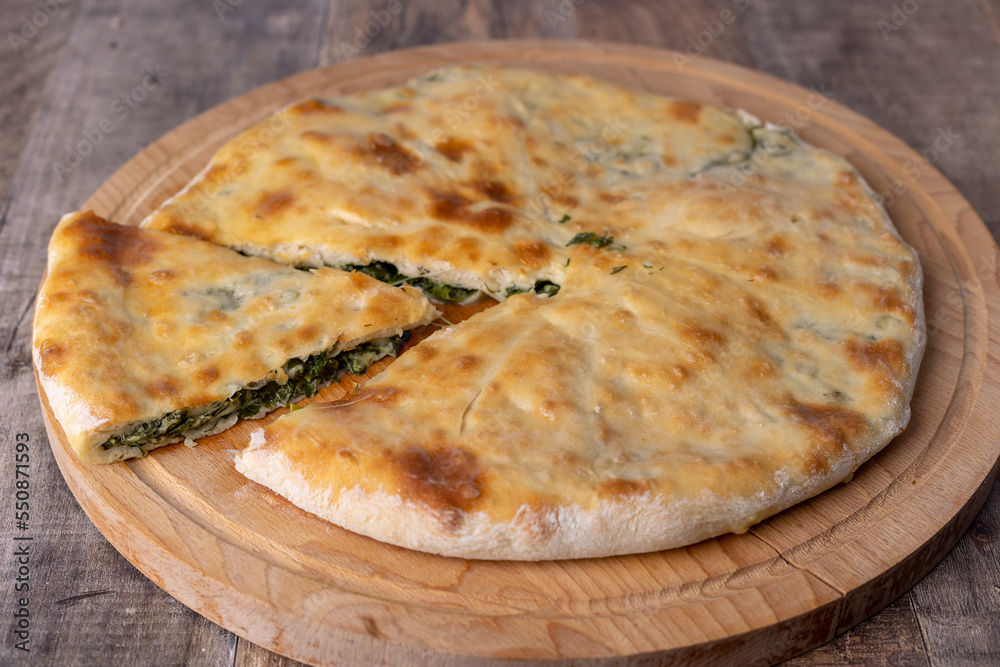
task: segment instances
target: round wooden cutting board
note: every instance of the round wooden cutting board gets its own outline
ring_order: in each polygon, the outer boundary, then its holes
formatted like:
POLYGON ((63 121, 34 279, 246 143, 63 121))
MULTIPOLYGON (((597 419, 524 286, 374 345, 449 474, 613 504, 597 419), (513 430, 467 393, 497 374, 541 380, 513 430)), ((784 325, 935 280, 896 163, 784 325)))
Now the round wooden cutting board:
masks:
MULTIPOLYGON (((533 563, 468 561, 408 551, 347 532, 304 512, 235 472, 233 458, 260 422, 242 424, 191 449, 174 445, 143 459, 107 466, 85 464, 75 458, 41 393, 52 449, 69 486, 96 526, 125 557, 176 599, 237 634, 274 651, 309 663, 449 665, 531 659, 575 659, 572 664, 760 664, 774 662, 810 649, 872 615, 914 584, 950 549, 980 508, 995 478, 1000 432, 1000 369, 997 319, 1000 314, 996 244, 967 202, 923 157, 874 124, 824 96, 734 65, 647 48, 577 42, 529 41, 452 44, 395 52, 303 73, 238 97, 188 122, 141 152, 105 183, 83 207, 125 224, 135 224, 202 169, 216 150, 241 129, 294 100, 394 85, 437 66, 482 61, 602 77, 632 87, 749 111, 762 119, 794 127, 805 140, 847 157, 883 197, 902 235, 919 253, 925 276, 928 345, 913 400, 913 418, 907 430, 856 473, 855 479, 759 524, 743 535, 730 535, 672 551, 614 558, 533 563)), ((321 395, 335 399, 354 384, 349 378, 321 395)))

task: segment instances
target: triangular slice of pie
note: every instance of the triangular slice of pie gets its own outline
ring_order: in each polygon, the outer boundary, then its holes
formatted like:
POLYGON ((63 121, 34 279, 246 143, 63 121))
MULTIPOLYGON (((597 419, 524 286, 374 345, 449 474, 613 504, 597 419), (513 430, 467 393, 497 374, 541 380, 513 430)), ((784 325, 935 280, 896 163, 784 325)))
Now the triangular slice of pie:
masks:
POLYGON ((746 163, 717 165, 692 178, 661 174, 636 183, 630 192, 641 197, 590 213, 606 221, 581 243, 568 244, 564 281, 554 298, 522 293, 420 342, 352 397, 336 404, 313 404, 257 430, 236 462, 238 470, 312 512, 353 531, 405 547, 458 557, 531 560, 606 556, 671 548, 747 527, 844 480, 903 429, 909 419, 909 405, 925 340, 919 264, 857 174, 845 161, 802 144, 788 131, 753 129, 756 146, 746 163), (611 231, 615 242, 603 242, 601 229, 611 231))
POLYGON ((235 463, 238 470, 307 510, 355 532, 409 548, 457 557, 526 560, 596 557, 673 548, 726 532, 743 532, 754 523, 851 477, 856 468, 904 429, 922 344, 911 273, 907 276, 874 276, 867 265, 846 266, 849 259, 904 258, 904 249, 887 233, 877 251, 841 245, 832 237, 810 243, 804 223, 787 222, 721 242, 702 240, 690 259, 658 253, 577 249, 559 296, 518 295, 420 342, 354 395, 337 404, 314 403, 258 429, 235 463), (776 236, 797 244, 814 262, 767 256, 776 236), (776 274, 796 266, 799 289, 754 277, 764 266, 776 274), (822 288, 823 275, 836 263, 842 266, 836 290, 822 288), (829 245, 829 260, 818 260, 813 245, 829 245))
POLYGON ((60 221, 50 242, 47 274, 40 289, 34 324, 33 355, 42 387, 72 447, 83 458, 105 463, 139 456, 156 447, 186 439, 191 440, 229 428, 238 418, 254 418, 300 397, 313 395, 319 387, 347 371, 362 372, 373 361, 398 351, 405 331, 433 320, 438 313, 415 288, 391 286, 362 274, 325 269, 304 271, 238 253, 192 237, 115 224, 90 212, 69 214, 60 221))
POLYGON ((698 106, 588 78, 486 66, 446 68, 391 88, 294 104, 252 127, 223 147, 200 176, 143 221, 143 226, 197 236, 242 252, 300 266, 354 266, 390 282, 406 279, 441 301, 460 300, 479 290, 499 300, 525 290, 554 295, 565 276, 567 245, 580 234, 614 235, 614 227, 647 227, 648 217, 631 215, 631 208, 641 208, 651 183, 681 179, 715 165, 744 159, 755 143, 742 117, 722 109, 698 106))

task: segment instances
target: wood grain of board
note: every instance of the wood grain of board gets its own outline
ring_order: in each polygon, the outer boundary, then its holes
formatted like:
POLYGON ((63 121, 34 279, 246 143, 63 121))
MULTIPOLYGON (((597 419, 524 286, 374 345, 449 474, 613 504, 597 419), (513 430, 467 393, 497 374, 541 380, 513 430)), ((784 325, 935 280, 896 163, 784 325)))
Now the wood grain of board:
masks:
POLYGON ((926 304, 931 335, 915 398, 911 428, 856 474, 855 480, 773 518, 741 536, 726 536, 670 552, 605 559, 547 563, 490 563, 441 558, 384 545, 325 524, 242 478, 232 468, 232 457, 249 430, 242 424, 190 451, 178 446, 123 465, 94 467, 73 459, 48 411, 47 423, 55 457, 77 499, 109 540, 151 579, 198 612, 256 643, 307 662, 413 662, 456 665, 473 656, 492 660, 578 658, 597 664, 640 664, 645 661, 768 663, 798 654, 867 618, 908 588, 953 545, 981 505, 996 473, 998 421, 988 408, 1000 395, 996 356, 998 296, 995 243, 964 199, 932 167, 916 174, 903 168, 914 152, 864 118, 815 93, 730 65, 703 58, 689 64, 666 52, 627 46, 532 42, 461 44, 399 52, 307 72, 231 100, 170 133, 127 163, 87 203, 99 212, 132 225, 194 175, 222 143, 240 129, 293 99, 395 84, 436 65, 479 60, 594 74, 640 88, 748 110, 768 120, 804 117, 797 129, 806 140, 847 156, 878 191, 900 190, 889 209, 905 238, 918 249, 926 276, 926 304))
MULTIPOLYGON (((32 459, 34 562, 32 575, 45 585, 32 591, 32 648, 29 655, 0 642, 1 664, 88 665, 103 661, 141 664, 256 665, 267 655, 282 665, 296 664, 229 633, 170 598, 114 551, 83 513, 65 485, 47 446, 30 363, 30 307, 44 264, 44 243, 59 214, 76 208, 131 155, 197 111, 280 76, 330 62, 320 56, 357 25, 349 22, 385 7, 388 0, 319 0, 291 4, 276 0, 244 2, 220 18, 210 2, 175 4, 166 20, 156 0, 71 0, 21 52, 11 50, 8 35, 38 8, 39 0, 4 0, 0 12, 0 106, 5 144, 0 172, 14 175, 0 201, 0 389, 7 402, 0 416, 0 436, 28 432, 38 449, 32 459), (135 42, 142 42, 142 55, 175 65, 177 73, 143 104, 143 121, 110 136, 61 184, 51 179, 51 161, 61 159, 65 144, 84 130, 82 110, 108 107, 108 81, 128 85, 136 60, 135 42), (110 619, 114 632, 94 634, 94 618, 110 619), (318 39, 302 35, 308 26, 323 28, 318 39), (249 11, 254 19, 236 20, 249 11)), ((993 182, 1000 167, 1000 28, 1000 0, 961 0, 924 4, 899 30, 882 36, 876 23, 892 13, 892 0, 807 3, 790 0, 676 0, 664 11, 660 0, 588 0, 567 5, 549 0, 545 9, 566 10, 566 22, 531 12, 527 19, 508 20, 499 0, 453 3, 440 0, 406 0, 404 10, 359 55, 451 40, 534 36, 624 41, 684 50, 714 12, 745 7, 701 55, 730 60, 824 91, 895 133, 919 153, 931 148, 940 131, 950 126, 961 138, 933 163, 957 186, 997 237, 1000 233, 1000 191, 993 182), (464 15, 462 31, 451 27, 457 11, 464 15)), ((908 593, 867 622, 795 660, 793 665, 992 664, 1000 661, 1000 561, 1000 490, 996 487, 972 525, 948 556, 908 593)), ((0 521, 0 563, 10 563, 13 523, 0 521)), ((12 609, 18 595, 11 586, 0 587, 0 610, 12 609)), ((14 476, 0 474, 0 499, 14 495, 14 476)), ((12 449, 0 448, 0 470, 11 469, 12 449)))

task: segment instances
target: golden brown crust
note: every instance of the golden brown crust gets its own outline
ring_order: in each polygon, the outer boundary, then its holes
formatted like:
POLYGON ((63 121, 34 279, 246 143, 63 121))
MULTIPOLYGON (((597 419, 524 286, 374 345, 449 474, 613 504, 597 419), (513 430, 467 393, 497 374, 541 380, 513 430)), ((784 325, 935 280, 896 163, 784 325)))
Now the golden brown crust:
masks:
POLYGON ((208 171, 143 222, 144 226, 195 235, 244 252, 298 265, 317 266, 388 261, 408 275, 430 274, 440 282, 481 289, 502 300, 510 286, 529 290, 540 280, 563 282, 568 242, 579 232, 602 231, 605 219, 591 216, 593 200, 608 206, 632 196, 636 177, 661 171, 681 176, 749 149, 752 140, 738 116, 708 106, 692 112, 687 105, 587 78, 559 76, 500 68, 450 68, 402 86, 323 101, 311 100, 292 106, 244 133, 216 154, 208 171), (679 108, 682 123, 672 121, 679 108))
MULTIPOLYGON (((280 419, 258 433, 238 464, 239 469, 334 522, 394 543, 456 556, 522 559, 577 557, 674 547, 724 531, 737 531, 842 480, 904 427, 912 377, 899 340, 858 341, 810 291, 782 292, 765 316, 760 311, 774 298, 770 287, 717 274, 716 270, 667 262, 640 273, 643 262, 626 252, 571 272, 561 292, 553 300, 522 294, 421 342, 344 405, 315 405, 280 419), (623 536, 607 525, 615 511, 628 513, 641 526, 623 536), (602 263, 628 262, 629 270, 610 275, 602 263), (401 530, 397 525, 423 526, 420 532, 401 530), (380 521, 380 506, 393 508, 380 521), (818 319, 810 331, 800 322, 818 319)), ((874 308, 860 312, 874 331, 885 310, 874 308)))
MULTIPOLYGON (((858 174, 842 159, 804 145, 788 132, 757 126, 721 109, 640 93, 595 80, 495 68, 452 68, 394 88, 291 106, 226 146, 202 175, 143 224, 302 266, 390 261, 405 273, 486 290, 500 298, 546 279, 562 286, 554 299, 522 293, 418 344, 347 402, 311 405, 258 430, 237 463, 239 470, 334 523, 395 544, 450 555, 478 558, 542 559, 597 556, 669 548, 747 526, 843 480, 904 427, 924 341, 920 266, 858 174)), ((62 274, 44 289, 38 317, 83 317, 102 346, 82 359, 101 368, 108 350, 138 358, 127 346, 146 322, 108 304, 107 296, 136 288, 176 292, 185 262, 161 261, 172 235, 111 229, 96 232, 81 224, 77 236, 58 234, 89 272, 67 295, 62 274)), ((150 368, 131 386, 108 370, 101 391, 130 415, 157 403, 210 399, 232 364, 214 359, 195 362, 183 373, 150 368)), ((36 321, 36 362, 71 423, 108 407, 79 408, 80 346, 73 340, 46 336, 36 321)), ((201 319, 225 330, 236 367, 266 348, 287 352, 327 332, 324 322, 304 322, 278 336, 240 325, 248 314, 214 306, 201 319)), ((389 317, 417 302, 354 273, 335 287, 344 294, 372 294, 358 317, 389 317)), ((168 299, 145 296, 140 302, 169 309, 168 299)))
POLYGON ((305 357, 321 351, 347 349, 372 338, 395 335, 433 318, 436 313, 415 290, 390 287, 363 275, 323 269, 312 273, 241 255, 197 239, 114 224, 88 212, 68 215, 59 223, 50 242, 48 270, 39 294, 34 323, 34 353, 41 383, 74 449, 84 458, 111 460, 143 453, 132 447, 103 450, 100 443, 136 422, 156 419, 173 410, 196 407, 226 398, 250 383, 262 380, 293 357, 305 357))
MULTIPOLYGON (((494 96, 476 127, 529 100, 538 105, 531 114, 478 142, 462 135, 439 141, 442 161, 463 166, 492 156, 492 147, 517 142, 504 159, 518 174, 501 178, 464 171, 446 187, 435 185, 436 218, 473 228, 487 258, 496 250, 494 236, 518 229, 528 238, 503 243, 502 259, 522 271, 557 266, 561 292, 553 298, 521 294, 421 342, 347 402, 330 405, 315 404, 258 430, 237 463, 241 471, 312 511, 352 530, 408 547, 463 557, 529 559, 597 556, 674 547, 747 526, 843 480, 903 428, 924 342, 919 265, 861 179, 847 163, 774 128, 753 128, 754 151, 729 124, 731 117, 709 107, 627 93, 601 83, 509 72, 497 75, 514 86, 494 96), (632 128, 605 138, 608 146, 630 146, 639 131, 657 135, 652 159, 622 151, 577 163, 554 142, 570 117, 592 130, 609 95, 632 128), (538 192, 557 215, 538 234, 521 224, 538 192), (565 245, 579 231, 611 239, 600 245, 565 245), (563 106, 590 93, 592 106, 563 106)), ((439 87, 411 83, 406 123, 417 126, 439 87)), ((402 189, 432 173, 438 163, 428 160, 400 176, 402 189)), ((392 93, 384 90, 339 105, 363 105, 392 93)))

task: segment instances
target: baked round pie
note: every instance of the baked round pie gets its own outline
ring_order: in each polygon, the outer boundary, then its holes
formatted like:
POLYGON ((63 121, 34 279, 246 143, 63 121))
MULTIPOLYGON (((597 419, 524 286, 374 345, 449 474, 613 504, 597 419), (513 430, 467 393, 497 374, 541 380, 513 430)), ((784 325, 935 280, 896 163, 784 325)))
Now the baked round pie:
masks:
POLYGON ((393 544, 456 557, 529 560, 602 556, 672 548, 748 526, 842 481, 904 428, 924 342, 920 265, 913 250, 899 237, 875 195, 844 159, 800 142, 794 134, 743 114, 637 91, 589 78, 492 67, 442 69, 397 87, 292 105, 228 143, 199 177, 146 220, 143 227, 184 235, 301 268, 329 267, 421 288, 433 299, 457 301, 487 295, 500 303, 415 345, 354 395, 338 403, 313 403, 257 430, 237 461, 239 471, 333 523, 393 544))

